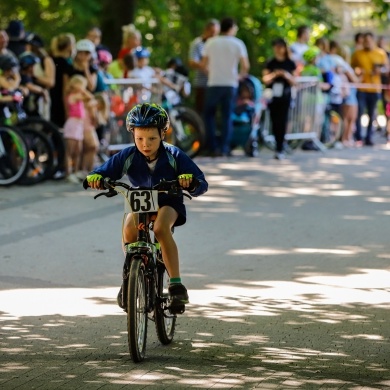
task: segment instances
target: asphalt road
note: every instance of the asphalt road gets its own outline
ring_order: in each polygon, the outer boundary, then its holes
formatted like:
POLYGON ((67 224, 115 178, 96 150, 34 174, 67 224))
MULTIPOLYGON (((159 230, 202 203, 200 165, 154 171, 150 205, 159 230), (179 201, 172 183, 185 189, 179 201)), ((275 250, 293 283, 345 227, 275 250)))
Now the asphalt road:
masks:
POLYGON ((325 153, 297 151, 285 161, 274 161, 270 152, 262 149, 260 157, 251 159, 238 154, 230 158, 197 158, 197 162, 206 174, 210 186, 208 194, 188 202, 188 224, 174 231, 181 257, 183 279, 189 291, 191 304, 178 320, 174 342, 168 346, 159 345, 153 323, 149 323, 147 358, 141 365, 132 363, 127 349, 126 317, 116 305, 115 299, 121 280, 123 257, 120 247, 123 204, 120 198, 92 200, 95 193, 64 182, 47 182, 31 187, 14 186, 0 189, 0 389, 172 389, 390 389, 390 244, 389 233, 390 211, 390 150, 380 145, 373 148, 329 151, 325 153))

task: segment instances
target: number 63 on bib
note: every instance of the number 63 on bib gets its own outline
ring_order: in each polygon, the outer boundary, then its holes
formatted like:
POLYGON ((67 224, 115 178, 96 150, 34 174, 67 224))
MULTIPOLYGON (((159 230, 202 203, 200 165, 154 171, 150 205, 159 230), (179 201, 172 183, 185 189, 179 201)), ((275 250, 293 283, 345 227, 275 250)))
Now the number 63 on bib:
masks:
POLYGON ((127 192, 125 200, 125 213, 135 213, 154 212, 158 211, 158 190, 132 190, 127 192))

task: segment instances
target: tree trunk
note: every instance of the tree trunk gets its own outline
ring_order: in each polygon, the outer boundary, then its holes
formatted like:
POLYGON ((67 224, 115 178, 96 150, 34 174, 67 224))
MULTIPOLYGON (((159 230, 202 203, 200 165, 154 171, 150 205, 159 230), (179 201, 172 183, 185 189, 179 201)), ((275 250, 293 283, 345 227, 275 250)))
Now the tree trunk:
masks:
POLYGON ((102 39, 102 43, 108 47, 112 53, 114 58, 116 58, 121 47, 122 41, 122 26, 127 25, 134 22, 136 5, 137 0, 102 0, 102 14, 101 19, 102 39))

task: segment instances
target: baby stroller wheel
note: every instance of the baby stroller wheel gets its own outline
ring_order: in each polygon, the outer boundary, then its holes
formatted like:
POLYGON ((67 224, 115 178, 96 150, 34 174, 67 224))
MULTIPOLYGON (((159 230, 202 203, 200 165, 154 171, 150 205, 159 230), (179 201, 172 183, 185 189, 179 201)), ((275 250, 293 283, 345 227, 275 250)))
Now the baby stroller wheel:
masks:
POLYGON ((257 139, 255 138, 250 137, 244 146, 244 151, 246 156, 251 157, 257 157, 259 154, 259 143, 257 139))

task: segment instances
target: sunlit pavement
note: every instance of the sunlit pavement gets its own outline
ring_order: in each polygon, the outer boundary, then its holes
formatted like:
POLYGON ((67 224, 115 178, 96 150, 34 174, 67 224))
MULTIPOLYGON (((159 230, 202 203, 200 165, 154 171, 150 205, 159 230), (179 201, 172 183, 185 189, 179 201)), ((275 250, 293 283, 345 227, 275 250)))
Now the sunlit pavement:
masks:
POLYGON ((197 162, 206 173, 211 190, 204 196, 188 202, 188 225, 175 231, 181 257, 183 278, 189 290, 191 303, 178 321, 174 342, 169 346, 160 345, 156 337, 153 323, 149 322, 147 358, 142 364, 133 364, 128 355, 125 314, 114 304, 120 281, 122 260, 120 237, 122 202, 120 198, 92 200, 94 193, 64 182, 48 182, 32 187, 0 188, 0 389, 141 389, 145 388, 210 389, 390 389, 390 265, 390 152, 381 142, 373 148, 331 150, 325 153, 297 151, 285 161, 273 161, 271 152, 263 150, 257 159, 246 158, 238 151, 230 158, 198 158, 197 162))

